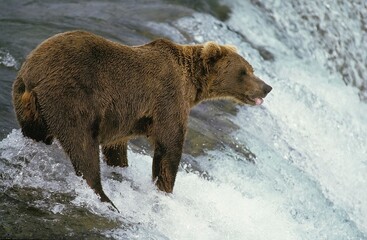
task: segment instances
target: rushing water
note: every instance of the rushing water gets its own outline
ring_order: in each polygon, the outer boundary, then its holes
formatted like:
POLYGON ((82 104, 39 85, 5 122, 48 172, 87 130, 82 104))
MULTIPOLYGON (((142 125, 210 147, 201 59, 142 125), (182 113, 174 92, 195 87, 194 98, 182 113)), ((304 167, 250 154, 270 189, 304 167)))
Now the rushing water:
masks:
POLYGON ((367 239, 367 114, 366 95, 367 51, 363 51, 367 45, 367 7, 365 0, 316 2, 303 0, 290 1, 250 0, 222 1, 228 7, 222 7, 214 1, 67 1, 26 1, 14 0, 0 3, 0 140, 0 238, 37 238, 192 239, 367 239), (141 44, 157 37, 165 37, 181 43, 199 43, 211 40, 237 46, 239 51, 254 67, 256 73, 274 88, 261 107, 239 107, 227 102, 201 104, 192 111, 183 159, 173 194, 160 193, 151 182, 151 160, 149 146, 140 139, 129 145, 130 166, 125 169, 107 167, 101 160, 103 185, 107 194, 120 210, 120 214, 112 211, 102 203, 82 179, 76 176, 70 162, 56 141, 50 147, 23 137, 13 115, 10 95, 12 80, 28 52, 44 39, 57 32, 80 28, 92 31, 113 40, 128 44, 141 44), (222 10, 232 9, 228 19, 224 19, 222 10))

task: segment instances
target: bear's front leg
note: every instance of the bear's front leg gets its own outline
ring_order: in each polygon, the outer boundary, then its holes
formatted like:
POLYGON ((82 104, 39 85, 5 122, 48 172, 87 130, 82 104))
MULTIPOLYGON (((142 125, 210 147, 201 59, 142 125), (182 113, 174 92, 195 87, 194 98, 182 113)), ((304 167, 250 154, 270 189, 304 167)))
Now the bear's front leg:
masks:
POLYGON ((127 152, 127 141, 122 141, 122 142, 112 145, 106 145, 102 146, 102 151, 107 163, 107 165, 115 167, 119 166, 120 167, 127 167, 128 165, 127 152))
POLYGON ((181 158, 184 139, 185 129, 176 129, 170 136, 163 140, 158 138, 155 142, 155 148, 153 160, 152 173, 153 181, 156 181, 156 184, 159 189, 168 193, 172 193, 178 168, 181 158))

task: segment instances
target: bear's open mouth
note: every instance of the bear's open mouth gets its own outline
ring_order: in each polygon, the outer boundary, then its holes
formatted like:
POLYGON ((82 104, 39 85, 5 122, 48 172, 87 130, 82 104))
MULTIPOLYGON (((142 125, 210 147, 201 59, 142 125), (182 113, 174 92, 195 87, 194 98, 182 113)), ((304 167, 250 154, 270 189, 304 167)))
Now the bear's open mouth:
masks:
POLYGON ((252 97, 246 96, 245 100, 244 102, 251 105, 260 105, 264 102, 263 98, 259 97, 252 97))
POLYGON ((264 100, 261 98, 255 98, 251 101, 254 101, 255 105, 261 105, 262 104, 264 100))

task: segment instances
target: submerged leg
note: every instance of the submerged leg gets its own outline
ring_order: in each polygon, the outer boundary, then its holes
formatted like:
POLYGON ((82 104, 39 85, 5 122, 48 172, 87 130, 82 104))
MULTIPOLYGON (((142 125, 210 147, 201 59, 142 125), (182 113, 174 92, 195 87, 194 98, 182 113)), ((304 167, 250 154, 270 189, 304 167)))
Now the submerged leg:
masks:
POLYGON ((168 193, 172 193, 179 165, 181 158, 184 139, 186 129, 183 127, 176 127, 176 130, 172 133, 163 132, 163 135, 158 135, 155 141, 155 149, 154 153, 152 169, 152 173, 153 181, 156 181, 156 184, 159 189, 168 193))
POLYGON ((61 137, 59 139, 60 143, 65 151, 69 156, 72 163, 74 167, 75 171, 78 176, 82 176, 86 181, 89 186, 94 190, 96 194, 100 196, 100 200, 103 202, 109 202, 118 212, 118 210, 111 200, 106 195, 102 188, 100 172, 99 151, 99 145, 97 139, 93 139, 93 137, 81 132, 73 131, 72 135, 69 135, 69 137, 61 137), (76 137, 70 137, 71 136, 78 136, 76 137))
POLYGON ((174 185, 181 157, 182 151, 182 147, 173 148, 170 146, 164 146, 157 142, 153 159, 153 166, 152 173, 153 181, 156 181, 156 184, 159 189, 168 193, 172 193, 174 185))

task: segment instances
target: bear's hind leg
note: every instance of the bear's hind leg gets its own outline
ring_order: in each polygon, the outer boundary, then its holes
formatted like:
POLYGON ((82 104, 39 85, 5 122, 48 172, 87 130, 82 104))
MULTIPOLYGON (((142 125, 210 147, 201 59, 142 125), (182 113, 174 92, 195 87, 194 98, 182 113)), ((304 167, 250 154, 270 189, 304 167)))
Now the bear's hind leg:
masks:
POLYGON ((106 145, 102 146, 102 151, 105 157, 106 161, 109 166, 113 166, 126 167, 128 166, 127 151, 127 141, 124 141, 117 144, 111 145, 106 145))
POLYGON ((13 86, 13 102, 17 118, 22 130, 23 135, 27 137, 31 138, 37 141, 42 141, 46 144, 51 144, 53 140, 53 136, 49 132, 48 127, 44 119, 41 114, 40 107, 38 102, 37 97, 35 92, 26 90, 23 80, 21 78, 17 78, 13 86))
POLYGON ((33 120, 21 121, 20 123, 23 135, 27 137, 31 138, 39 142, 40 141, 44 142, 45 144, 49 145, 51 144, 53 140, 53 136, 49 134, 48 129, 47 131, 47 126, 42 119, 36 119, 38 120, 33 120))
POLYGON ((82 176, 86 181, 89 186, 94 190, 96 194, 100 196, 100 200, 103 202, 109 202, 118 212, 118 210, 111 200, 106 195, 102 188, 100 172, 99 151, 99 145, 98 141, 91 136, 85 136, 79 131, 69 131, 74 133, 70 135, 65 135, 69 137, 58 137, 60 143, 65 151, 69 156, 72 163, 74 167, 75 171, 78 176, 82 176), (77 136, 79 137, 72 137, 77 136))

